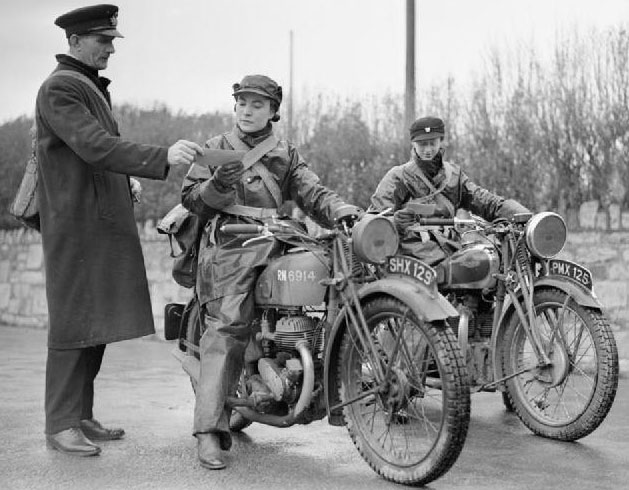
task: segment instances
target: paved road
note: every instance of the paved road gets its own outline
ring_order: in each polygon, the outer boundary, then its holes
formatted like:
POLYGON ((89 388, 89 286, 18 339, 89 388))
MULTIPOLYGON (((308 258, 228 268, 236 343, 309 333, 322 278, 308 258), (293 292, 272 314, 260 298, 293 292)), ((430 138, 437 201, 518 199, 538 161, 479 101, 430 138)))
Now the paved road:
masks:
MULTIPOLYGON (((43 429, 43 394, 46 334, 42 331, 0 326, 0 489, 244 489, 399 489, 404 487, 381 480, 360 458, 344 428, 332 427, 325 421, 283 430, 254 424, 236 439, 229 456, 230 468, 219 472, 209 472, 197 465, 195 439, 191 436, 193 396, 187 379, 170 353, 172 345, 162 341, 142 339, 109 345, 97 384, 96 417, 108 424, 125 427, 128 436, 123 440, 103 443, 103 454, 93 458, 71 458, 45 448, 43 429)), ((607 419, 595 433, 576 443, 563 443, 542 439, 529 433, 514 416, 505 412, 498 394, 473 395, 471 427, 465 447, 455 466, 443 477, 430 485, 429 489, 538 490, 629 489, 629 379, 622 379, 616 403, 607 419)))

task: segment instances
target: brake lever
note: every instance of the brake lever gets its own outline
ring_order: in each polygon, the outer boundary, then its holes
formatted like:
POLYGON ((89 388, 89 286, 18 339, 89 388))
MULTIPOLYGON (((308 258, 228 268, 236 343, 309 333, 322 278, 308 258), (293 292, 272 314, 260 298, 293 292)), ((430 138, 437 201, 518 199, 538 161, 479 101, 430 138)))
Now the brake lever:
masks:
POLYGON ((271 239, 274 237, 273 233, 269 232, 268 232, 264 234, 256 237, 254 237, 243 242, 242 246, 245 247, 254 242, 259 241, 271 239))
POLYGON ((245 247, 252 243, 256 242, 257 241, 266 240, 270 238, 273 238, 274 236, 273 232, 270 231, 269 228, 268 224, 264 224, 264 227, 260 235, 251 238, 243 242, 242 246, 245 247))

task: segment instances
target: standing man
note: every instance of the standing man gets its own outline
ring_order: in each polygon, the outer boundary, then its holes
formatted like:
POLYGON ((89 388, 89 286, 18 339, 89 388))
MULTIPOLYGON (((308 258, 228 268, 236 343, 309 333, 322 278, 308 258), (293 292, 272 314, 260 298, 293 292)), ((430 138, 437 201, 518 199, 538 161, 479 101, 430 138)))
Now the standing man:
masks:
POLYGON ((36 101, 37 152, 39 179, 37 191, 45 266, 49 321, 48 351, 45 394, 46 436, 48 446, 67 454, 79 456, 98 455, 101 449, 91 441, 119 439, 125 435, 123 429, 107 429, 95 420, 93 412, 94 380, 99 371, 106 344, 154 333, 154 324, 142 251, 134 217, 130 176, 165 180, 171 165, 190 164, 203 149, 195 143, 181 140, 169 148, 135 143, 122 139, 112 113, 108 79, 99 76, 99 71, 107 67, 109 56, 114 53, 113 39, 122 36, 117 29, 118 8, 113 5, 95 5, 74 10, 57 18, 54 23, 65 31, 69 46, 68 54, 57 55, 58 66, 40 87, 36 101))

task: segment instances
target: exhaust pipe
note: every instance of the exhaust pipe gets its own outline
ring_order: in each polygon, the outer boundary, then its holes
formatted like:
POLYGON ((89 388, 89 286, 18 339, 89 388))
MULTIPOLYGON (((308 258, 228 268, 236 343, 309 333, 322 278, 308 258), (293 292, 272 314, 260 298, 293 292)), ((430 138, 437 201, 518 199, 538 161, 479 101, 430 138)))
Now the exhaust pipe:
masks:
MULTIPOLYGON (((227 404, 240 413, 246 418, 252 421, 278 427, 289 427, 295 424, 298 418, 309 405, 312 399, 314 388, 315 377, 314 370, 314 364, 309 347, 309 343, 305 340, 301 340, 296 343, 296 348, 300 355, 303 368, 303 383, 299 399, 293 408, 287 415, 281 416, 261 413, 247 406, 235 406, 242 405, 243 400, 237 397, 227 397, 227 404)), ((198 383, 200 372, 200 361, 193 356, 187 355, 181 351, 177 346, 172 350, 172 355, 178 359, 185 371, 195 383, 198 383)))

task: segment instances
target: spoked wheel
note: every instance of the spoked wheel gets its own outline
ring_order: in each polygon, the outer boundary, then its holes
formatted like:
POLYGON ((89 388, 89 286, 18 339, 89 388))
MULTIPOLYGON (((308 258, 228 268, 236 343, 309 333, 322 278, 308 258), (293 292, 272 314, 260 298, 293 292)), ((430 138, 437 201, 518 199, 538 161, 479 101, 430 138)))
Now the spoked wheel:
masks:
POLYGON ((342 340, 339 363, 339 393, 343 404, 355 400, 343 408, 346 423, 351 437, 361 455, 374 470, 387 480, 409 485, 422 485, 434 480, 444 474, 456 461, 465 442, 470 418, 470 396, 468 376, 456 339, 449 329, 420 321, 405 304, 393 298, 378 298, 364 305, 363 313, 382 362, 362 347, 353 328, 348 328, 342 340), (376 374, 379 363, 387 374, 385 380, 378 383, 376 374))
POLYGON ((617 390, 619 372, 617 348, 608 321, 599 311, 581 306, 568 297, 563 291, 552 289, 534 293, 534 305, 538 327, 544 348, 551 364, 545 367, 537 367, 537 359, 531 344, 517 315, 512 318, 506 331, 503 358, 505 374, 527 371, 507 381, 507 393, 518 416, 529 429, 541 436, 567 441, 577 440, 593 432, 605 418, 611 407, 617 390))
MULTIPOLYGON (((193 300, 193 304, 189 305, 190 309, 187 319, 186 340, 186 351, 188 355, 194 355, 198 360, 200 357, 198 348, 202 332, 202 322, 200 316, 200 309, 197 301, 193 300)), ((253 423, 235 410, 232 410, 229 425, 230 430, 234 432, 239 432, 253 423)), ((245 372, 243 369, 237 391, 238 396, 244 394, 243 389, 246 390, 245 385, 245 372)), ((190 379, 193 390, 196 394, 196 381, 191 377, 190 379)))

